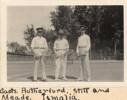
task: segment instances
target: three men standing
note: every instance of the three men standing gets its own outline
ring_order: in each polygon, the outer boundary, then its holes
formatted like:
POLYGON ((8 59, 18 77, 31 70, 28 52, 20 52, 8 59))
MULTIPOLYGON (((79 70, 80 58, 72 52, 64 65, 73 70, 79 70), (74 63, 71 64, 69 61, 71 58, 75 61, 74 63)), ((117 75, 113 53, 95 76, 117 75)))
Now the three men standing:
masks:
MULTIPOLYGON (((87 80, 85 81, 90 81, 91 76, 90 72, 89 59, 89 52, 91 44, 90 42, 90 38, 86 33, 86 27, 82 27, 81 26, 80 35, 78 39, 77 49, 76 51, 79 58, 81 62, 80 71, 81 69, 80 76, 78 79, 80 81, 87 80)), ((55 40, 53 50, 54 48, 55 58, 56 67, 55 74, 55 80, 59 80, 60 72, 61 67, 62 69, 62 79, 66 80, 67 79, 66 76, 67 59, 67 55, 69 50, 69 45, 67 39, 65 38, 65 34, 63 30, 61 28, 58 33, 58 38, 55 40)), ((48 47, 46 39, 42 36, 44 33, 44 31, 42 27, 36 29, 37 31, 37 36, 33 38, 31 45, 32 50, 34 54, 35 61, 34 74, 34 81, 37 81, 37 70, 40 63, 41 61, 42 67, 42 80, 45 81, 46 79, 45 66, 44 59, 48 50, 48 47)))

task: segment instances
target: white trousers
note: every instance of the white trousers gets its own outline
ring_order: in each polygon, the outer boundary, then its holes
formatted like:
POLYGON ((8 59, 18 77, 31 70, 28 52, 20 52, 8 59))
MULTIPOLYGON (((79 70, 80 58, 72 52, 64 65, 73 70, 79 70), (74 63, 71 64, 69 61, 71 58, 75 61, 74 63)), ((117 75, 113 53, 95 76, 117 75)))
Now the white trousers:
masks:
POLYGON ((81 55, 79 58, 81 62, 79 63, 81 63, 80 70, 81 71, 80 74, 80 79, 81 79, 85 80, 90 81, 91 75, 90 65, 89 58, 89 54, 85 55, 81 55))
POLYGON ((43 56, 38 56, 40 57, 35 57, 35 61, 34 72, 34 80, 37 80, 38 73, 37 75, 39 65, 40 65, 42 69, 41 70, 42 75, 42 79, 46 79, 45 67, 44 58, 43 56))
POLYGON ((67 56, 64 56, 56 58, 56 62, 55 60, 56 64, 56 69, 55 74, 55 78, 58 79, 60 74, 60 70, 62 67, 62 77, 65 78, 66 78, 66 74, 67 60, 67 56))

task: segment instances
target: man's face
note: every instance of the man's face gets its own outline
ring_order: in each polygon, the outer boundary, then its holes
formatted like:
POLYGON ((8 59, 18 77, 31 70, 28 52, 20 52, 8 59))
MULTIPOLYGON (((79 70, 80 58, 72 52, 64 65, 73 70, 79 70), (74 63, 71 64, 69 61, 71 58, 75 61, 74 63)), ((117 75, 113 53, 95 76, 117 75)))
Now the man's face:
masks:
POLYGON ((61 39, 63 38, 63 35, 58 35, 58 38, 61 39))
POLYGON ((81 31, 81 35, 85 34, 86 32, 87 31, 83 30, 81 31))
POLYGON ((38 30, 37 33, 38 36, 42 36, 43 32, 42 30, 38 30))

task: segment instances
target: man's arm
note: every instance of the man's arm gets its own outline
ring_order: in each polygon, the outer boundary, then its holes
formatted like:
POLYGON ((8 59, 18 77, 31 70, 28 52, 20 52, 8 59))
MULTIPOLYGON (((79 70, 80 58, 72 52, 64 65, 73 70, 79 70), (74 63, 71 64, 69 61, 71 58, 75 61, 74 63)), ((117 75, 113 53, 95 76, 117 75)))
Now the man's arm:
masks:
POLYGON ((31 46, 30 46, 32 50, 34 49, 35 45, 35 38, 33 38, 31 44, 31 46))
POLYGON ((54 47, 53 47, 55 54, 56 52, 56 47, 57 49, 56 44, 56 40, 54 43, 54 47))
POLYGON ((69 44, 67 40, 66 41, 66 45, 67 53, 69 50, 69 44))
POLYGON ((35 42, 35 38, 33 38, 31 42, 31 44, 30 48, 32 53, 34 54, 35 42))
POLYGON ((46 38, 44 41, 44 48, 47 49, 48 49, 48 46, 46 38))
POLYGON ((65 41, 66 45, 66 50, 65 55, 68 55, 69 51, 69 44, 67 40, 65 41))
POLYGON ((79 37, 78 39, 76 51, 78 57, 79 55, 79 37))
POLYGON ((91 46, 91 41, 89 36, 88 35, 87 42, 87 46, 86 50, 89 51, 91 46))

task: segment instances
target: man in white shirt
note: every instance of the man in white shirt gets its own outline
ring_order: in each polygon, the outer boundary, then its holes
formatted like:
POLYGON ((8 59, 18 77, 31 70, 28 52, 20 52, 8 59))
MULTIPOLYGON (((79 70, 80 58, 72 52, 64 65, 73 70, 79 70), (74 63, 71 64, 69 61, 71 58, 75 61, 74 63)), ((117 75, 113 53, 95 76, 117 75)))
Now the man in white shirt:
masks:
POLYGON ((91 75, 90 69, 89 58, 89 52, 91 44, 90 39, 90 38, 86 33, 86 31, 87 27, 81 27, 81 28, 80 32, 81 31, 80 35, 78 39, 77 50, 77 55, 78 55, 81 62, 81 66, 80 67, 81 71, 80 76, 78 79, 78 80, 83 81, 83 80, 90 81, 91 75))
POLYGON ((62 71, 62 77, 65 81, 66 79, 66 73, 67 59, 67 53, 69 50, 69 46, 68 41, 64 38, 64 34, 65 35, 63 30, 60 29, 58 34, 58 38, 59 39, 55 40, 54 46, 54 50, 56 57, 56 67, 55 76, 55 80, 59 80, 59 77, 61 66, 62 68, 63 73, 62 71))
POLYGON ((44 33, 44 31, 42 27, 40 27, 35 30, 37 30, 37 34, 33 39, 31 43, 31 47, 34 54, 35 63, 34 70, 34 74, 33 81, 37 81, 37 72, 39 64, 41 63, 42 69, 42 81, 46 81, 46 77, 45 68, 44 58, 48 49, 48 47, 46 39, 42 36, 44 33))

